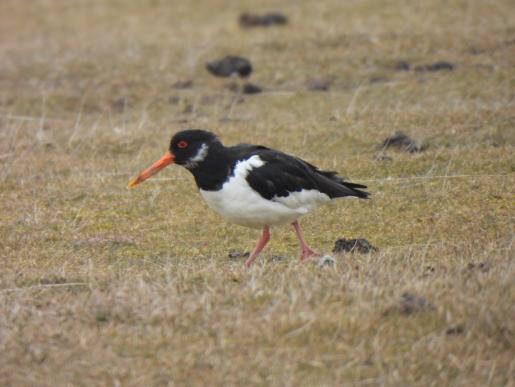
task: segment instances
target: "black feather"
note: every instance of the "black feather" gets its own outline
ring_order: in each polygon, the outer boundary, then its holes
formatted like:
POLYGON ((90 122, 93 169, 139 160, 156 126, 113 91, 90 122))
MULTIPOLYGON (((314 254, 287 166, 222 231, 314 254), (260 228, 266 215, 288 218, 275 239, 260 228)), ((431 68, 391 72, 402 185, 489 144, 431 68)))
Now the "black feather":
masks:
POLYGON ((344 181, 335 171, 324 171, 299 158, 261 146, 243 144, 230 148, 237 158, 244 155, 248 157, 256 154, 266 163, 262 166, 251 170, 247 177, 247 181, 251 187, 267 200, 276 197, 286 197, 292 192, 314 189, 326 194, 331 198, 351 196, 362 198, 367 198, 369 193, 360 189, 368 188, 363 185, 344 181))

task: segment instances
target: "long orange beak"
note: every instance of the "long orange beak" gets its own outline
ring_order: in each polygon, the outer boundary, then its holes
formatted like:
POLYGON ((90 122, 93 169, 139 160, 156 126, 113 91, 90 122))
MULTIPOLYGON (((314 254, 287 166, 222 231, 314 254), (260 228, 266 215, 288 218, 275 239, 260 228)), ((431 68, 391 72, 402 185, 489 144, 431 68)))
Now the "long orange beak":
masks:
POLYGON ((149 167, 143 171, 136 177, 129 182, 128 187, 132 188, 151 177, 151 176, 155 174, 170 164, 174 163, 175 156, 171 152, 167 152, 164 156, 154 163, 149 167))

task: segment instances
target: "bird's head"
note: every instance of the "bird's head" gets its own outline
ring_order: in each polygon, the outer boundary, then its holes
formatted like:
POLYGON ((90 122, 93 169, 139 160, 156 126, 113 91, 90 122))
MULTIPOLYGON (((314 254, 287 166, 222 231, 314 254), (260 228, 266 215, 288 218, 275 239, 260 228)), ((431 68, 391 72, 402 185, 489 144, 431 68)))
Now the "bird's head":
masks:
POLYGON ((192 169, 204 161, 210 151, 210 147, 221 145, 218 139, 213 133, 198 129, 190 129, 176 133, 171 140, 168 152, 149 167, 143 171, 136 177, 129 182, 128 186, 132 188, 139 184, 169 165, 174 163, 192 169))

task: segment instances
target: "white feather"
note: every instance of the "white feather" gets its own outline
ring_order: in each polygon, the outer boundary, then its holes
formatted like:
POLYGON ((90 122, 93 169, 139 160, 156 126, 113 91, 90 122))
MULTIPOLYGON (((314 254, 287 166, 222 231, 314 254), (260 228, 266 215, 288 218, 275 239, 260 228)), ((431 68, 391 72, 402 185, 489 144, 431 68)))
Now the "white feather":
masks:
POLYGON ((264 198, 251 188, 246 179, 250 171, 266 164, 257 154, 248 159, 237 163, 234 170, 234 174, 222 187, 220 191, 206 191, 201 189, 200 193, 211 208, 232 222, 248 227, 259 228, 269 225, 274 225, 291 222, 310 211, 323 202, 329 201, 330 197, 316 190, 305 190, 290 193, 288 197, 275 197, 270 200, 264 198))
POLYGON ((203 143, 198 151, 195 156, 194 156, 187 160, 187 161, 184 166, 189 169, 195 167, 201 162, 205 159, 208 153, 209 146, 204 143, 203 143))

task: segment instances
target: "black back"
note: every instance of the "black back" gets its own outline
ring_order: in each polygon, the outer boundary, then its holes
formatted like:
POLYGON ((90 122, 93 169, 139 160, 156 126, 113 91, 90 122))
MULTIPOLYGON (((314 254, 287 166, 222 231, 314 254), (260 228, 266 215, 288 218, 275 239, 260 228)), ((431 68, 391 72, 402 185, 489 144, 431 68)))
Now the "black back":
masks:
POLYGON ((333 171, 323 171, 311 164, 299 158, 261 146, 255 146, 243 144, 232 148, 232 150, 242 154, 257 155, 266 163, 262 166, 251 170, 246 179, 250 186, 266 199, 271 199, 275 197, 286 197, 291 192, 314 189, 326 194, 331 198, 354 196, 361 198, 367 198, 369 193, 360 189, 368 188, 363 185, 346 182, 333 171))
POLYGON ((234 169, 238 161, 244 160, 256 155, 266 163, 262 166, 251 170, 246 179, 250 186, 266 199, 271 199, 275 197, 286 197, 291 192, 297 192, 303 190, 315 189, 326 194, 331 198, 354 196, 361 198, 367 198, 370 194, 363 190, 366 186, 345 181, 333 171, 323 171, 299 158, 266 147, 246 144, 241 144, 231 147, 225 147, 214 136, 208 143, 209 151, 205 160, 193 168, 188 168, 194 176, 197 184, 200 189, 212 191, 220 190, 225 182, 234 174, 234 169))

